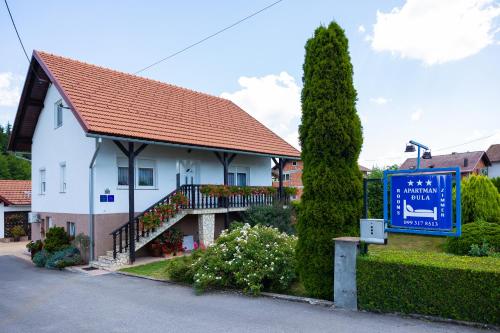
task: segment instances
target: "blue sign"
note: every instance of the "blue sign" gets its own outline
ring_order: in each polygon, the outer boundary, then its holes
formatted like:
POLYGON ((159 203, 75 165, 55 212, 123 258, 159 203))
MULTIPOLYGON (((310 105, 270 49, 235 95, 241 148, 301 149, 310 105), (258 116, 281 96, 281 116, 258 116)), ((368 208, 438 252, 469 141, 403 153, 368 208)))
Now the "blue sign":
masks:
POLYGON ((453 227, 452 210, 453 206, 452 199, 452 178, 451 174, 441 174, 427 175, 424 174, 420 175, 395 175, 391 177, 391 227, 450 231, 453 227))
POLYGON ((459 167, 443 168, 398 170, 385 170, 383 179, 384 219, 386 232, 457 237, 461 235, 461 176, 459 167), (452 185, 456 192, 456 199, 454 204, 452 197, 452 185))
POLYGON ((100 195, 100 202, 114 202, 114 195, 100 195))

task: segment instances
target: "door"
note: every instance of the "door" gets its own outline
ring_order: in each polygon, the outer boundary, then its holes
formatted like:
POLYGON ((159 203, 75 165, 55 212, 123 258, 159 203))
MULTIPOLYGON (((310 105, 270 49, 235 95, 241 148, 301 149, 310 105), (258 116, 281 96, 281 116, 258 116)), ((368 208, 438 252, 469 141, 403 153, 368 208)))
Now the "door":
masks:
POLYGON ((183 185, 199 184, 199 162, 191 160, 180 160, 178 163, 178 169, 177 186, 179 187, 183 185))

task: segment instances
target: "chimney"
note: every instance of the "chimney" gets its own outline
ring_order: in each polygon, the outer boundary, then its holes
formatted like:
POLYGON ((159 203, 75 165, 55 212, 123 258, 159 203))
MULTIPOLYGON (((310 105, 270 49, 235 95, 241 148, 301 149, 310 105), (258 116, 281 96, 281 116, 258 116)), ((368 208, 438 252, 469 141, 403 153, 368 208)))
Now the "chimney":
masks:
POLYGON ((464 158, 464 167, 468 167, 468 158, 464 158))

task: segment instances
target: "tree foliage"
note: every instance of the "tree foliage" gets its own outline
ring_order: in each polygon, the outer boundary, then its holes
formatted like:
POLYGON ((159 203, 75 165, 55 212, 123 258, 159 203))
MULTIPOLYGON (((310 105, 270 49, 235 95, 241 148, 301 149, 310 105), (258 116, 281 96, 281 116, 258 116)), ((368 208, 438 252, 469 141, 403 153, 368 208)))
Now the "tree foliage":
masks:
POLYGON ((361 123, 355 107, 357 93, 353 85, 353 71, 348 50, 348 42, 343 30, 337 23, 333 22, 327 27, 322 26, 316 29, 314 37, 308 40, 305 47, 306 53, 303 67, 302 120, 299 131, 302 150, 304 192, 298 222, 298 233, 299 239, 297 247, 299 272, 305 287, 311 296, 330 299, 332 295, 333 283, 333 238, 340 236, 357 235, 362 207, 362 176, 357 163, 362 143, 362 134, 361 123))
POLYGON ((462 180, 461 185, 461 197, 462 217, 463 223, 473 222, 479 220, 483 220, 489 222, 500 222, 500 194, 490 179, 485 176, 479 175, 472 175, 462 180))
POLYGON ((10 124, 5 128, 0 125, 0 179, 7 179, 26 180, 31 178, 31 166, 29 162, 24 159, 7 153, 7 146, 10 134, 10 124))

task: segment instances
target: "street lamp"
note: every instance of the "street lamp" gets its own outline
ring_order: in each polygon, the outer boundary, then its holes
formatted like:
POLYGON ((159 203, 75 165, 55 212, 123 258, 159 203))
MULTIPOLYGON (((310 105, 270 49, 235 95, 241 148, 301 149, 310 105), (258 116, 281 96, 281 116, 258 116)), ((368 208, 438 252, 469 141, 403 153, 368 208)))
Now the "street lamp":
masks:
POLYGON ((431 149, 426 146, 413 140, 410 140, 408 144, 406 146, 405 152, 415 152, 415 146, 417 146, 417 165, 416 169, 418 170, 420 167, 420 160, 421 156, 420 155, 421 149, 424 149, 425 151, 422 156, 423 159, 430 159, 432 158, 430 150, 431 149))

